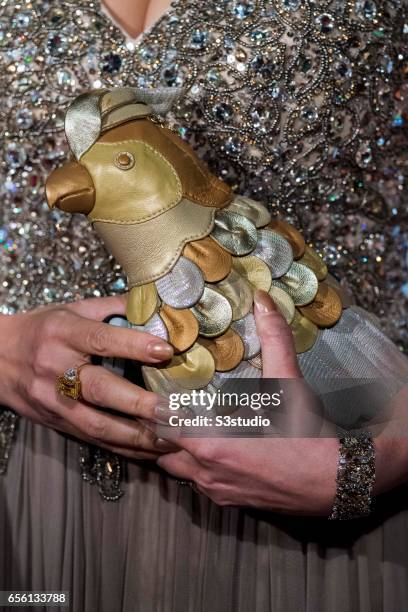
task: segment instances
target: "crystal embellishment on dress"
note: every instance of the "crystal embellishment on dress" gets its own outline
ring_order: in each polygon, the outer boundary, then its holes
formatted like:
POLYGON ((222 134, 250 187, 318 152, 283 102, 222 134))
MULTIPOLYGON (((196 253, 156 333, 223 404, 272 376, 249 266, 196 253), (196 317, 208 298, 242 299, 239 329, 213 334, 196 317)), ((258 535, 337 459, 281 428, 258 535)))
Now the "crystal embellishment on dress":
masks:
POLYGON ((13 442, 15 437, 18 424, 18 415, 10 410, 0 408, 0 475, 5 474, 13 442))
POLYGON ((294 11, 298 10, 300 3, 301 0, 281 0, 282 7, 287 10, 294 11))
POLYGON ((239 18, 237 19, 243 20, 250 15, 255 11, 255 2, 250 1, 246 0, 242 0, 233 2, 233 13, 239 18))

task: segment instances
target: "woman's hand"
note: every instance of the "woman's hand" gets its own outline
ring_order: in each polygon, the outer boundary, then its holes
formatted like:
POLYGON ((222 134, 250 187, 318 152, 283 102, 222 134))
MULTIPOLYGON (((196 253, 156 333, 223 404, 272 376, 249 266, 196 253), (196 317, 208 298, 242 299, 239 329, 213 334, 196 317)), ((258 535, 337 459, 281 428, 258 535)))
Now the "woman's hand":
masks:
MULTIPOLYGON (((263 292, 257 292, 254 312, 262 347, 264 370, 264 377, 298 379, 300 392, 288 407, 291 413, 285 422, 300 432, 305 431, 309 437, 280 437, 256 439, 197 438, 179 437, 176 442, 182 450, 176 453, 161 456, 157 462, 162 468, 178 478, 193 481, 199 490, 220 505, 249 506, 289 514, 330 515, 335 494, 339 444, 316 410, 316 402, 301 374, 298 365, 290 329, 268 295, 263 292), (312 437, 321 423, 321 437, 312 437)), ((374 440, 376 456, 376 478, 373 489, 374 497, 408 481, 408 465, 407 420, 406 413, 408 384, 393 399, 390 408, 390 421, 374 440)))
POLYGON ((50 305, 25 313, 0 317, 0 366, 1 370, 0 389, 0 403, 37 422, 134 459, 156 459, 161 453, 175 449, 172 444, 160 439, 140 422, 138 418, 154 420, 155 406, 163 399, 113 374, 102 367, 89 365, 81 370, 80 374, 84 401, 76 401, 59 395, 56 390, 56 377, 64 373, 69 368, 90 360, 90 355, 127 358, 153 364, 168 360, 174 355, 172 347, 157 337, 134 330, 117 328, 102 322, 108 315, 125 313, 126 296, 83 300, 65 305, 50 305), (103 411, 105 407, 124 414, 120 416, 103 411))
MULTIPOLYGON (((318 438, 309 437, 237 438, 197 438, 179 437, 176 442, 183 449, 178 452, 163 456, 158 459, 158 465, 177 478, 194 481, 198 489, 220 505, 250 506, 290 514, 329 515, 334 500, 338 459, 338 440, 333 437, 318 438)), ((254 313, 261 342, 264 368, 263 375, 268 378, 297 378, 303 394, 295 403, 293 417, 303 427, 302 414, 316 414, 316 404, 312 393, 308 392, 297 362, 291 331, 267 294, 263 292, 256 292, 254 313)))

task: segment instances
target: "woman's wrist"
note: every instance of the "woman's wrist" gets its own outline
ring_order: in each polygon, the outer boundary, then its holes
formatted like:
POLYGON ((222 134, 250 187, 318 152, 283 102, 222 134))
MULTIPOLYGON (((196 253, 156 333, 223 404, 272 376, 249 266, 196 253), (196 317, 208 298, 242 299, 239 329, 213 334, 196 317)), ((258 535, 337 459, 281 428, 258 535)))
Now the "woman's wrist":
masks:
MULTIPOLYGON (((337 437, 325 437, 323 438, 310 438, 298 442, 296 453, 298 459, 294 465, 294 472, 292 482, 294 489, 290 491, 291 486, 286 483, 287 492, 291 494, 287 497, 288 507, 283 509, 289 514, 300 514, 325 517, 329 516, 332 510, 336 491, 336 475, 339 452, 339 443, 337 437)), ((276 475, 275 471, 271 474, 274 485, 276 475)), ((274 497, 270 509, 274 509, 273 503, 275 499, 274 497)), ((283 490, 282 495, 286 499, 286 494, 283 490)), ((281 477, 283 484, 285 478, 281 477)))
POLYGON ((376 481, 374 487, 374 494, 378 495, 402 484, 408 482, 408 424, 407 419, 408 385, 404 385, 393 397, 387 410, 389 417, 387 422, 384 428, 374 441, 376 450, 377 461, 376 462, 376 481))
POLYGON ((376 455, 376 477, 373 489, 373 495, 379 495, 405 483, 408 482, 408 438, 404 437, 394 438, 385 435, 374 440, 376 455))

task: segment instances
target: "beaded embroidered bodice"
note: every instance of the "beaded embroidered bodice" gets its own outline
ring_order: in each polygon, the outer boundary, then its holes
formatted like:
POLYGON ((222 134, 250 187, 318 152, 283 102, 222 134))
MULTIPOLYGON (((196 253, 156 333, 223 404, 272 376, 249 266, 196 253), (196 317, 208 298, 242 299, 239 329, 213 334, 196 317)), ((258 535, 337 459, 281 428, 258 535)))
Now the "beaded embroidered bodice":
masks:
POLYGON ((324 255, 328 264, 349 281, 361 305, 377 312, 393 339, 401 341, 403 313, 401 308, 404 182, 407 162, 403 157, 406 118, 401 107, 408 94, 402 78, 407 71, 408 18, 400 0, 385 1, 225 0, 203 3, 192 0, 179 0, 149 32, 130 43, 101 10, 99 3, 88 0, 53 2, 42 0, 14 2, 3 0, 0 5, 0 56, 3 99, 1 116, 2 152, 2 218, 0 223, 2 311, 11 312, 46 302, 122 291, 125 285, 120 271, 109 258, 85 221, 55 212, 51 218, 45 207, 43 185, 47 173, 66 158, 67 152, 63 131, 63 115, 68 103, 81 91, 100 86, 161 84, 182 87, 185 91, 171 116, 182 136, 192 144, 215 172, 243 193, 257 197, 302 227, 306 236, 324 255), (60 240, 50 239, 58 232, 60 240))
POLYGON ((101 10, 100 3, 87 0, 53 2, 45 0, 0 1, 0 49, 2 164, 2 202, 0 227, 2 312, 10 313, 44 303, 122 292, 126 287, 123 274, 104 249, 86 220, 55 211, 50 215, 45 203, 43 183, 50 171, 66 159, 67 149, 63 131, 63 114, 69 102, 82 91, 103 86, 174 86, 184 90, 167 119, 220 177, 238 191, 265 203, 303 229, 306 239, 322 253, 332 272, 346 279, 361 305, 378 314, 388 335, 401 344, 404 340, 403 273, 404 217, 406 213, 406 117, 403 107, 408 91, 402 80, 408 71, 408 12, 402 0, 208 0, 177 0, 153 28, 131 43, 101 10))

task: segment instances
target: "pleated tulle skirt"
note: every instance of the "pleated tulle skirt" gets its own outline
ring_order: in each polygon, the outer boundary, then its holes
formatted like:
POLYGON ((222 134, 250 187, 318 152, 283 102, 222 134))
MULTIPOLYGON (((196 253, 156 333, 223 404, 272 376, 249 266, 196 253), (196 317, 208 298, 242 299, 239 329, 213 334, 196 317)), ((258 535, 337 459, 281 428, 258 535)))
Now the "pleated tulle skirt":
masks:
MULTIPOLYGON (((205 497, 178 483, 153 465, 127 461, 124 496, 117 502, 103 501, 95 487, 81 479, 78 461, 78 442, 22 418, 6 474, 0 478, 0 590, 62 590, 70 592, 72 611, 78 612, 276 612, 400 612, 408 607, 408 487, 402 487, 377 499, 374 513, 369 518, 348 522, 333 522, 323 519, 288 517, 252 510, 217 506, 205 497)), ((353 351, 360 351, 358 376, 407 376, 406 360, 359 309, 350 309, 343 324, 353 327, 353 351)), ((332 369, 332 348, 337 355, 337 376, 349 374, 350 354, 333 348, 338 341, 324 334, 326 361, 319 367, 332 369)), ((302 368, 312 380, 315 364, 303 359, 302 368)))

